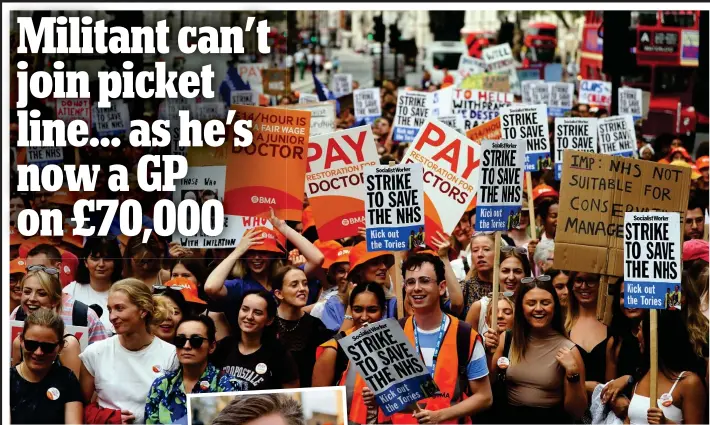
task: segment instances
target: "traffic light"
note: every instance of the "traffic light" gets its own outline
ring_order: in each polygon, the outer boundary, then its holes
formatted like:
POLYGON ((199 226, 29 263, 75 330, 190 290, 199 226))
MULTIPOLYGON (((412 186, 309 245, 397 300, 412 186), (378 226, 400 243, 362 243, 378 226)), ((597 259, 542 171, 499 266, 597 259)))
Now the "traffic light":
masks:
POLYGON ((385 42, 385 27, 382 16, 374 16, 373 20, 374 22, 374 41, 382 43, 385 42))
POLYGON ((391 24, 389 27, 390 31, 389 44, 390 48, 395 49, 398 47, 401 33, 396 24, 391 24))

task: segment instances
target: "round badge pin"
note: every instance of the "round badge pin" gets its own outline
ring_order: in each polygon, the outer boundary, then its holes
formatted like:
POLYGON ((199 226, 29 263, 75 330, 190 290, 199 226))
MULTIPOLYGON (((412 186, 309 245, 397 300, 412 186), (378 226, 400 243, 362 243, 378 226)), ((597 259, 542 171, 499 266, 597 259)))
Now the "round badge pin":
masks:
POLYGON ((63 269, 65 274, 70 274, 70 270, 69 266, 65 265, 63 269))
POLYGON ((497 361, 497 366, 501 369, 506 369, 508 368, 510 364, 510 360, 506 357, 500 357, 497 361))
POLYGON ((57 388, 53 387, 52 387, 48 389, 46 393, 48 399, 53 400, 58 400, 60 396, 60 392, 57 388))
POLYGON ((672 395, 668 393, 665 393, 660 396, 659 400, 660 400, 662 406, 666 407, 670 407, 673 403, 673 399, 672 395))
POLYGON ((204 380, 200 382, 200 388, 203 390, 207 390, 209 387, 209 382, 204 380))
POLYGON ((256 365, 255 369, 256 373, 260 374, 261 375, 267 372, 267 367, 265 363, 260 363, 256 365))
POLYGON ((155 373, 159 373, 161 371, 161 367, 158 365, 154 365, 152 368, 153 372, 155 373))

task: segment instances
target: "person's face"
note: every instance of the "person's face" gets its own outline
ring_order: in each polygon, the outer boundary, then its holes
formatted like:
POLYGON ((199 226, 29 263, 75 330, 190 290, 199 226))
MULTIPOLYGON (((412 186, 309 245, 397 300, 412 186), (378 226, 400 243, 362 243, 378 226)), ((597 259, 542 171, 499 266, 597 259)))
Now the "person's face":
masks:
POLYGON ((698 239, 702 239, 704 231, 704 215, 700 207, 692 210, 688 210, 685 217, 684 236, 684 240, 698 239))
POLYGON ((85 264, 88 270, 91 277, 98 280, 110 279, 114 271, 114 260, 105 259, 99 255, 92 254, 85 260, 85 264))
POLYGON ((35 209, 39 205, 45 204, 48 200, 52 193, 43 191, 36 194, 34 198, 31 202, 33 209, 35 209))
POLYGON ((480 236, 474 238, 471 243, 471 250, 472 260, 477 271, 479 272, 488 272, 492 270, 494 265, 494 257, 493 242, 486 236, 480 236))
POLYGON ((678 152, 674 154, 673 154, 671 158, 671 162, 675 161, 676 160, 681 160, 685 161, 685 159, 682 153, 678 152))
POLYGON ((578 273, 575 277, 572 287, 573 289, 573 293, 577 301, 582 305, 595 305, 598 297, 598 290, 600 277, 599 275, 587 273, 578 273))
POLYGON ((348 275, 350 268, 349 263, 335 263, 331 268, 331 273, 333 280, 336 284, 338 288, 343 287, 348 284, 347 274, 348 275))
POLYGON ((381 256, 367 261, 367 262, 362 265, 363 269, 363 274, 365 281, 369 281, 374 282, 380 285, 384 285, 388 282, 387 275, 387 265, 385 261, 387 257, 381 256))
POLYGON ((164 295, 161 299, 165 300, 166 304, 173 314, 157 326, 154 331, 155 335, 164 341, 172 343, 176 333, 177 327, 183 317, 183 313, 177 304, 170 298, 164 295))
MULTIPOLYGON (((527 210, 522 210, 522 211, 519 217, 519 224, 517 228, 521 230, 526 230, 530 223, 528 210, 526 209, 527 210)), ((527 206, 527 201, 523 201, 523 206, 527 206)))
POLYGON ((63 340, 59 339, 55 331, 48 327, 37 325, 31 325, 21 338, 23 350, 23 359, 26 365, 30 370, 37 371, 45 370, 50 368, 61 350, 63 344, 63 340), (28 345, 35 345, 34 342, 53 344, 55 345, 54 349, 45 351, 40 345, 33 352, 28 345))
POLYGON ((11 226, 15 226, 17 223, 17 219, 19 214, 24 208, 24 203, 21 197, 10 198, 10 221, 11 226))
POLYGON ((35 265, 39 265, 47 267, 54 267, 54 268, 58 267, 59 263, 54 263, 43 253, 33 256, 28 256, 26 259, 27 267, 33 266, 35 265))
POLYGON ((498 302, 497 318, 497 322, 498 330, 501 331, 505 330, 512 329, 514 325, 514 312, 513 307, 507 300, 503 299, 499 299, 498 302))
POLYGON ((545 231, 549 238, 553 238, 556 233, 558 213, 559 211, 559 204, 554 204, 549 207, 548 214, 544 223, 545 231))
POLYGON ((407 270, 405 276, 404 282, 406 294, 410 297, 414 310, 420 312, 425 312, 434 310, 439 307, 440 298, 444 296, 446 288, 446 281, 438 282, 436 276, 434 265, 425 261, 420 267, 413 270, 407 270))
POLYGON ((10 297, 13 303, 21 303, 23 291, 20 285, 21 279, 25 276, 20 273, 10 274, 10 297))
POLYGON ((361 328, 364 324, 377 322, 382 318, 383 312, 378 303, 377 298, 374 293, 368 292, 362 292, 356 296, 351 307, 353 320, 357 329, 361 328))
POLYGON ((202 200, 203 204, 210 200, 212 200, 216 199, 216 196, 212 194, 202 195, 202 200))
POLYGON ((704 168, 700 170, 701 175, 701 179, 700 179, 702 183, 701 187, 706 189, 708 187, 708 183, 710 182, 709 168, 704 168))
POLYGON ((133 271, 136 276, 147 276, 156 272, 160 270, 160 263, 158 259, 152 258, 153 256, 148 250, 142 250, 144 251, 135 254, 131 259, 133 271))
POLYGON ((563 273, 559 273, 552 281, 553 287, 554 287, 561 305, 562 307, 566 307, 567 305, 568 290, 567 285, 569 278, 569 276, 563 273))
POLYGON ((308 284, 308 280, 305 274, 302 270, 290 270, 284 276, 282 289, 274 292, 280 301, 289 305, 300 308, 304 307, 306 305, 309 292, 308 284))
POLYGON ((587 117, 589 114, 589 109, 587 105, 580 105, 579 108, 579 113, 581 117, 587 117))
MULTIPOLYGON (((679 147, 683 147, 683 143, 681 139, 676 138, 672 140, 671 145, 671 150, 679 147)), ((681 156, 682 158, 682 155, 681 156)))
POLYGON ((642 153, 642 159, 647 160, 651 160, 653 159, 653 155, 651 151, 649 149, 645 149, 642 153))
POLYGON ((266 271, 271 264, 270 255, 269 251, 263 251, 249 250, 245 255, 247 266, 252 273, 257 275, 262 273, 266 271))
POLYGON ((550 326, 554 315, 554 300, 552 294, 545 290, 538 288, 533 288, 526 293, 523 298, 523 313, 526 320, 533 329, 542 329, 550 326))
POLYGON ((110 294, 108 298, 108 303, 107 307, 109 312, 109 319, 117 334, 129 334, 134 333, 145 327, 144 320, 146 313, 130 300, 129 296, 123 291, 117 291, 110 294))
POLYGON ((619 301, 621 310, 627 318, 632 319, 639 319, 643 313, 642 309, 638 308, 625 308, 625 299, 624 284, 622 281, 620 289, 620 299, 619 301))
POLYGON ((388 134, 390 130, 390 126, 388 121, 384 119, 382 119, 377 121, 377 134, 381 136, 385 136, 388 134))
POLYGON ((181 263, 177 263, 173 268, 171 274, 171 279, 174 279, 180 277, 184 278, 194 283, 195 285, 199 286, 201 283, 197 281, 196 277, 181 263))
POLYGON ((261 333, 264 329, 264 328, 272 323, 273 319, 268 317, 267 312, 267 302, 261 297, 255 294, 249 294, 243 301, 238 314, 238 323, 240 328, 243 333, 252 334, 261 333))
POLYGON ((554 251, 550 251, 548 254, 547 258, 544 259, 544 261, 538 261, 538 265, 542 271, 543 273, 552 268, 554 263, 554 251))
POLYGON ((507 292, 516 292, 521 280, 525 275, 523 265, 519 259, 514 257, 508 257, 500 264, 500 277, 501 289, 507 292))
POLYGON ((216 348, 216 342, 210 343, 208 339, 207 328, 203 323, 196 321, 187 321, 179 325, 176 331, 176 336, 185 337, 187 340, 184 346, 176 348, 178 359, 181 365, 198 365, 206 363, 209 356, 216 348), (203 338, 202 342, 198 349, 188 340, 192 337, 203 338))
POLYGON ((55 309, 57 305, 58 301, 52 300, 49 292, 43 288, 39 280, 35 275, 26 279, 22 288, 21 303, 23 309, 27 315, 28 315, 40 308, 55 309))
POLYGON ((471 228, 469 222, 469 217, 465 214, 460 220, 453 231, 453 235, 460 244, 464 246, 468 245, 471 235, 471 228))

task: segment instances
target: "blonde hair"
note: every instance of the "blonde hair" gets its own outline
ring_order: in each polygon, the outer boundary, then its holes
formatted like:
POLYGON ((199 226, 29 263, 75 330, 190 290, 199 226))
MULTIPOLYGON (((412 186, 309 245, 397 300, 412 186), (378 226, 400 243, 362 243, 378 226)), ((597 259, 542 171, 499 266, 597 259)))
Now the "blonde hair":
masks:
POLYGON ((57 312, 48 309, 40 308, 29 315, 24 321, 23 330, 22 334, 24 339, 25 333, 33 326, 45 327, 53 330, 57 337, 61 346, 64 342, 64 332, 65 326, 63 320, 57 312))
MULTIPOLYGON (((495 250, 495 239, 494 235, 479 234, 477 235, 474 234, 471 238, 469 245, 470 246, 476 238, 484 237, 488 239, 492 243, 491 250, 495 250)), ((469 265, 470 269, 468 273, 463 280, 469 280, 477 278, 477 270, 473 265, 469 265)))
POLYGON ((39 282, 41 287, 47 292, 49 297, 52 302, 56 303, 55 310, 58 314, 62 307, 61 299, 62 301, 62 287, 58 276, 49 274, 42 270, 29 271, 23 278, 20 283, 21 289, 24 289, 25 282, 30 278, 36 278, 39 282))
POLYGON ((124 292, 133 304, 146 313, 144 320, 147 332, 152 333, 152 325, 160 323, 168 318, 172 313, 171 309, 164 300, 155 299, 147 285, 143 281, 133 278, 127 278, 114 283, 109 290, 109 295, 119 291, 124 292))
MULTIPOLYGON (((249 271, 249 269, 245 259, 239 258, 235 263, 231 271, 232 277, 243 279, 249 271)), ((271 262, 269 268, 269 277, 273 276, 284 264, 282 260, 278 259, 265 259, 271 262)))
MULTIPOLYGON (((515 311, 515 303, 513 299, 499 292, 498 297, 498 301, 502 301, 501 300, 505 301, 509 304, 511 309, 513 310, 513 315, 515 311)), ((489 305, 486 314, 486 322, 490 328, 492 325, 492 312, 493 310, 489 302, 489 305)))

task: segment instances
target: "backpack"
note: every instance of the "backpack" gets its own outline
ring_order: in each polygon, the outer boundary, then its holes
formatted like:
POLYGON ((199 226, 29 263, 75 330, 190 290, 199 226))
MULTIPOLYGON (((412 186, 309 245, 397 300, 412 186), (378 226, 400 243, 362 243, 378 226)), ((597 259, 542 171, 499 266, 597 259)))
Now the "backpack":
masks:
MULTIPOLYGON (((89 306, 75 299, 72 310, 72 326, 77 326, 88 327, 88 314, 89 306)), ((15 320, 22 321, 26 320, 26 315, 23 309, 19 308, 16 314, 15 320)))

